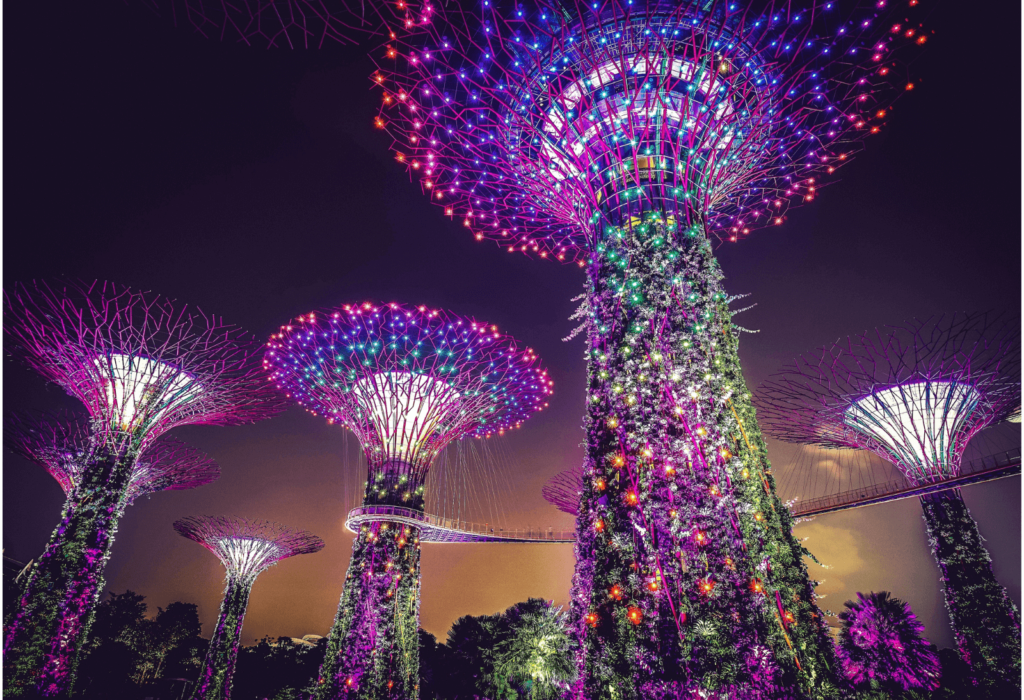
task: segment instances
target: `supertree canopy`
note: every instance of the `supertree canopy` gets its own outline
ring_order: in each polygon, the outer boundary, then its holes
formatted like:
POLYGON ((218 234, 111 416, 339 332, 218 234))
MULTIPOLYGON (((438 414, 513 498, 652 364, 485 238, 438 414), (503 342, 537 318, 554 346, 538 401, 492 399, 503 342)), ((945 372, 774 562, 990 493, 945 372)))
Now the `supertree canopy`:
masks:
POLYGON ((218 557, 226 569, 225 590, 220 612, 197 683, 191 697, 195 700, 226 700, 231 694, 232 678, 240 641, 240 635, 251 589, 260 573, 284 559, 301 554, 317 553, 325 546, 321 539, 307 532, 289 529, 273 522, 230 517, 201 516, 184 518, 175 522, 173 527, 181 535, 202 545, 218 557))
POLYGON ((73 682, 79 646, 87 633, 103 583, 103 572, 125 502, 142 490, 156 490, 167 475, 138 468, 139 460, 167 430, 186 424, 240 424, 271 416, 287 404, 261 373, 257 356, 262 346, 253 337, 217 318, 157 296, 102 282, 47 284, 16 284, 5 291, 5 329, 12 352, 84 404, 90 416, 87 456, 77 468, 75 492, 44 552, 29 575, 18 612, 4 625, 5 694, 37 693, 49 696, 68 693, 73 682))
POLYGON ((269 341, 264 364, 282 389, 307 409, 355 432, 369 461, 364 510, 378 515, 358 531, 344 588, 314 697, 413 698, 418 696, 419 535, 416 519, 423 514, 425 476, 434 458, 447 444, 464 437, 487 438, 520 426, 532 413, 546 407, 553 386, 532 352, 492 325, 427 307, 364 303, 309 314, 284 327, 269 341))
POLYGON ((865 595, 858 593, 858 601, 846 601, 844 610, 838 614, 843 624, 840 634, 839 653, 847 676, 858 689, 878 689, 898 692, 909 690, 934 690, 938 688, 941 671, 938 655, 923 636, 924 626, 913 613, 909 604, 892 597, 887 591, 865 595))
MULTIPOLYGON (((803 356, 766 382, 758 393, 758 405, 769 434, 782 440, 831 448, 860 448, 870 450, 897 466, 912 484, 936 483, 958 475, 963 452, 970 438, 983 428, 1014 416, 1020 404, 1020 325, 991 314, 966 314, 926 319, 864 333, 803 356)), ((957 487, 920 496, 929 540, 943 574, 947 607, 962 658, 968 663, 977 682, 989 685, 1020 684, 1020 625, 1018 612, 994 577, 983 539, 957 487)))
POLYGON ((245 2, 230 3, 213 0, 138 0, 140 4, 158 16, 203 37, 259 48, 312 49, 335 45, 355 44, 362 39, 387 33, 390 27, 402 27, 408 30, 420 25, 431 13, 429 2, 419 11, 404 0, 383 3, 372 0, 249 0, 245 2))
POLYGON ((578 467, 574 467, 558 473, 547 482, 542 489, 542 496, 559 510, 570 515, 577 516, 584 481, 582 469, 578 467))
POLYGON ((841 2, 665 2, 645 0, 482 2, 474 12, 450 4, 417 34, 390 41, 373 77, 384 92, 378 124, 394 137, 397 159, 419 178, 426 193, 479 239, 495 239, 510 251, 577 263, 589 273, 584 315, 589 336, 588 453, 577 525, 577 565, 572 602, 577 635, 581 638, 579 695, 596 698, 715 692, 739 696, 828 694, 839 679, 835 659, 787 512, 778 498, 736 353, 737 331, 708 238, 740 239, 759 225, 783 223, 789 202, 813 200, 830 175, 851 158, 863 136, 878 132, 890 114, 890 97, 912 88, 897 54, 927 41, 919 26, 892 15, 885 1, 841 9, 841 2))
MULTIPOLYGON (((90 456, 91 442, 88 422, 73 413, 36 415, 24 414, 10 414, 5 421, 4 441, 7 448, 45 469, 59 484, 67 497, 72 498, 90 456)), ((129 505, 140 496, 166 490, 183 490, 195 488, 215 481, 220 475, 219 468, 214 460, 201 451, 173 438, 164 436, 139 456, 125 492, 124 505, 129 505)))

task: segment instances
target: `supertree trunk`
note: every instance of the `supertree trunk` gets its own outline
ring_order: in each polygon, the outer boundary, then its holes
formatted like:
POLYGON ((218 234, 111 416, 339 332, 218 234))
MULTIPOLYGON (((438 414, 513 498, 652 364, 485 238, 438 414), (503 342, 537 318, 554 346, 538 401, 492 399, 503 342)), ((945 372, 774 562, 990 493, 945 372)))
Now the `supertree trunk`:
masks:
POLYGON ((192 700, 226 700, 230 698, 233 676, 238 654, 241 631, 250 593, 255 577, 247 578, 237 577, 229 575, 226 581, 225 591, 217 624, 213 634, 192 696, 192 700))
POLYGON ((47 697, 67 696, 72 691, 78 661, 78 653, 89 631, 98 598, 105 584, 103 574, 120 519, 126 505, 126 493, 138 451, 127 447, 119 451, 103 451, 83 473, 81 482, 66 502, 61 519, 44 552, 30 573, 17 611, 6 626, 4 641, 4 695, 12 697, 35 693, 47 697))
POLYGON ((922 508, 932 550, 942 572, 946 603, 960 655, 970 668, 974 682, 984 686, 1020 689, 1021 667, 1021 635, 1019 614, 1003 587, 996 581, 991 568, 991 560, 977 526, 957 488, 921 496, 922 508))
POLYGON ((329 637, 326 659, 321 669, 314 697, 318 700, 335 700, 339 698, 381 698, 411 700, 418 698, 419 660, 418 633, 420 589, 420 552, 419 533, 415 528, 391 523, 375 522, 365 527, 357 534, 338 612, 329 637))
POLYGON ((610 231, 593 256, 589 269, 590 336, 587 447, 582 500, 577 526, 577 564, 571 604, 581 640, 577 697, 590 699, 670 697, 705 689, 730 698, 823 697, 835 693, 836 660, 802 560, 804 550, 792 535, 790 516, 775 494, 765 452, 736 354, 737 342, 720 271, 702 230, 658 222, 610 231))

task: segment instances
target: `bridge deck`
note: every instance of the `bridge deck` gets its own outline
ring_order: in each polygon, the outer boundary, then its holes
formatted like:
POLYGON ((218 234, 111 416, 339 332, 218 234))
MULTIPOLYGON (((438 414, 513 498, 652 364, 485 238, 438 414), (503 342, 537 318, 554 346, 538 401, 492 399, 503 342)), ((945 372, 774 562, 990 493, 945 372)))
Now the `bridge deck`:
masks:
POLYGON ((555 531, 550 528, 513 529, 493 528, 488 525, 444 518, 399 506, 365 506, 351 510, 345 524, 348 530, 355 533, 363 523, 383 521, 413 526, 420 529, 420 542, 455 543, 503 542, 510 543, 570 543, 575 541, 575 533, 571 531, 555 531))
MULTIPOLYGON (((938 482, 920 485, 911 485, 904 481, 895 481, 797 502, 791 510, 794 517, 805 517, 861 507, 918 496, 949 489, 1021 474, 1021 449, 1017 449, 980 459, 962 466, 959 476, 938 482)), ((398 506, 365 506, 351 510, 344 525, 352 532, 357 532, 362 524, 379 521, 409 525, 420 529, 420 542, 453 543, 505 542, 512 543, 571 543, 575 541, 575 531, 555 531, 551 529, 513 529, 493 528, 488 525, 445 518, 398 506)))
POLYGON ((797 518, 840 511, 923 495, 948 489, 1018 475, 1021 471, 1021 449, 1017 449, 983 458, 962 466, 959 476, 937 482, 912 486, 904 481, 893 481, 822 497, 797 502, 790 511, 797 518))

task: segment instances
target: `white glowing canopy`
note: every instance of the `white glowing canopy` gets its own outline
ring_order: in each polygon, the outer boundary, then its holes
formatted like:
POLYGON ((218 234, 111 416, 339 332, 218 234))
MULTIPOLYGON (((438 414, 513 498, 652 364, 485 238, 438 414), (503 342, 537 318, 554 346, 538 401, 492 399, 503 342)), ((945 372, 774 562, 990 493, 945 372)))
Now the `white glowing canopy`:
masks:
POLYGON ((379 439, 386 458, 407 461, 420 454, 427 442, 437 429, 458 406, 459 393, 443 382, 427 375, 404 372, 383 372, 360 379, 352 388, 364 413, 364 419, 371 423, 379 439))
POLYGON ((134 430, 145 424, 149 424, 173 408, 191 400, 201 393, 202 389, 192 376, 168 364, 142 357, 122 354, 112 354, 93 360, 102 381, 109 416, 124 430, 134 430))
POLYGON ((979 393, 971 386, 948 381, 918 381, 878 390, 853 402, 845 411, 844 424, 876 440, 889 453, 889 457, 910 479, 921 480, 955 475, 959 469, 960 454, 964 446, 961 434, 980 399, 979 393))
POLYGON ((214 551, 232 574, 244 577, 255 576, 280 558, 281 548, 277 543, 266 539, 246 537, 228 537, 218 540, 214 545, 214 551))

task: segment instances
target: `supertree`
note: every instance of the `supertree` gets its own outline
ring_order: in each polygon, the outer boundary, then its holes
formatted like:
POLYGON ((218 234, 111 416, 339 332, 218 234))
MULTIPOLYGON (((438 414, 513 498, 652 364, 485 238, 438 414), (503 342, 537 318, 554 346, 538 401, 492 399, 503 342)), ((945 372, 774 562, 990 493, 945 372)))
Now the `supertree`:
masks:
POLYGON ((858 601, 847 601, 839 617, 843 623, 839 640, 839 653, 847 677, 857 688, 893 691, 920 690, 934 691, 938 686, 941 669, 938 655, 923 636, 924 626, 912 612, 910 605, 883 592, 865 594, 857 593, 858 601))
MULTIPOLYGON (((61 413, 32 415, 15 413, 8 416, 5 422, 4 443, 8 449, 43 468, 58 482, 68 499, 73 499, 90 453, 90 434, 88 421, 75 414, 61 413)), ((166 490, 188 490, 211 483, 221 476, 215 461, 203 452, 176 439, 164 436, 139 456, 130 477, 121 508, 132 504, 137 497, 166 490)))
POLYGON ((758 225, 782 223, 790 200, 813 200, 827 177, 851 159, 862 137, 882 129, 905 47, 927 41, 918 26, 890 17, 885 0, 839 12, 838 3, 778 1, 540 0, 513 4, 483 0, 476 14, 449 4, 421 34, 389 42, 373 78, 385 93, 377 125, 393 135, 397 159, 419 178, 425 191, 479 239, 494 239, 511 252, 576 263, 588 273, 585 301, 579 312, 589 336, 587 451, 579 512, 572 610, 580 644, 578 696, 607 698, 704 691, 751 696, 827 694, 838 680, 835 656, 785 508, 778 498, 736 351, 738 331, 709 238, 741 239, 758 225))
POLYGON ((197 516, 180 519, 172 525, 180 535, 199 543, 219 558, 226 570, 224 595, 220 611, 196 685, 191 697, 195 700, 226 700, 231 694, 233 672, 237 658, 243 622, 252 586, 261 573, 281 560, 297 555, 319 552, 325 546, 321 539, 305 531, 293 530, 273 522, 232 517, 197 516))
POLYGON ((418 624, 420 589, 420 529, 416 523, 423 518, 425 475, 442 448, 463 437, 489 438, 517 427, 534 412, 546 406, 553 386, 530 348, 524 348, 493 325, 427 307, 363 303, 307 315, 286 326, 270 339, 264 363, 280 387, 307 409, 351 430, 358 438, 369 463, 363 512, 374 517, 359 526, 339 607, 315 694, 315 698, 418 698, 418 624))
POLYGON ((388 33, 390 28, 399 27, 412 30, 430 16, 431 9, 429 1, 417 10, 419 3, 402 0, 384 3, 371 0, 250 0, 244 2, 229 3, 216 0, 137 0, 138 4, 146 7, 156 15, 180 27, 186 27, 199 36, 259 48, 282 48, 301 49, 322 48, 326 46, 355 44, 363 39, 388 33))
POLYGON ((103 584, 103 572, 123 509, 140 459, 170 428, 191 424, 231 425, 256 421, 282 410, 287 404, 261 373, 257 357, 262 345, 251 336, 213 316, 158 296, 105 282, 17 283, 6 290, 4 328, 12 351, 44 377, 84 403, 89 415, 88 448, 79 466, 74 494, 45 550, 29 575, 17 614, 4 625, 5 696, 36 692, 45 696, 67 694, 73 684, 78 651, 88 631, 103 584))
POLYGON ((554 475, 542 488, 542 494, 545 499, 559 510, 575 517, 578 513, 584 479, 582 470, 578 465, 554 475))
MULTIPOLYGON (((757 403, 768 434, 781 440, 830 448, 857 448, 869 450, 894 464, 913 485, 935 484, 958 475, 964 448, 977 431, 1013 416, 1020 403, 1020 325, 993 314, 959 314, 912 321, 844 339, 797 359, 759 388, 757 403)), ((960 654, 980 684, 1020 684, 1020 622, 1018 612, 992 573, 991 561, 976 523, 965 505, 959 487, 925 493, 920 497, 930 544, 942 572, 947 606, 960 654)))

